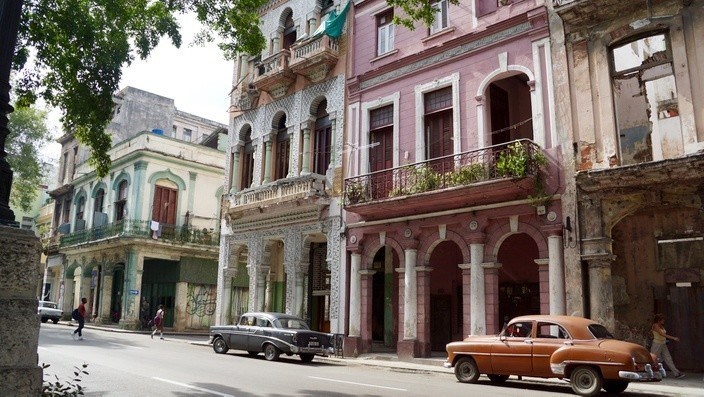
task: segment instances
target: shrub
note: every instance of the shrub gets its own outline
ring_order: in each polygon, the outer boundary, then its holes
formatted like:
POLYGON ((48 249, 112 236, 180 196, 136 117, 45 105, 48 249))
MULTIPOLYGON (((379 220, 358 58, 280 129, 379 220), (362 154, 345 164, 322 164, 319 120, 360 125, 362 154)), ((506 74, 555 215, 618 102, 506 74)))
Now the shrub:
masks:
MULTIPOLYGON (((89 374, 85 369, 87 368, 88 364, 83 363, 80 368, 76 366, 72 378, 63 382, 59 380, 58 376, 54 375, 55 381, 44 379, 42 389, 42 396, 60 397, 64 397, 84 395, 85 388, 80 384, 83 376, 89 374)), ((51 365, 43 363, 42 367, 43 371, 51 365)))

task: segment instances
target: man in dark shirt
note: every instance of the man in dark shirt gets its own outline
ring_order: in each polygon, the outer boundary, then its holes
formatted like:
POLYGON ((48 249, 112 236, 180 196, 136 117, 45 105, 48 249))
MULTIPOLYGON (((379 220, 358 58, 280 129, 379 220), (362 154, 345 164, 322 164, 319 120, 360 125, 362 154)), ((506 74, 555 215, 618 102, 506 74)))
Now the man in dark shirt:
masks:
POLYGON ((84 324, 86 312, 85 304, 88 302, 86 297, 81 298, 81 302, 76 310, 74 310, 74 320, 78 321, 78 328, 73 332, 72 336, 74 340, 83 340, 82 333, 82 329, 84 328, 84 324))

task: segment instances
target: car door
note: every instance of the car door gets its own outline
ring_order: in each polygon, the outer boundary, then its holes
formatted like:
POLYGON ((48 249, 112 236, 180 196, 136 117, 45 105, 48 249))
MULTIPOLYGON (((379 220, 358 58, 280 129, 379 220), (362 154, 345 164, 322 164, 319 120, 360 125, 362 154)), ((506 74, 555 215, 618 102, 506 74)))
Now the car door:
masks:
POLYGON ((247 345, 248 345, 247 351, 261 351, 263 343, 267 340, 271 339, 271 333, 273 325, 271 323, 268 319, 261 316, 256 316, 255 320, 255 324, 249 328, 248 339, 247 345))
POLYGON ((533 372, 536 376, 547 377, 555 376, 551 370, 550 365, 550 359, 553 353, 560 348, 572 343, 570 336, 563 327, 557 324, 549 322, 537 322, 535 337, 533 341, 533 372))
POLYGON ((230 348, 237 350, 248 350, 248 338, 252 327, 255 323, 255 317, 252 315, 246 314, 241 317, 239 322, 233 331, 230 336, 230 348))
POLYGON ((492 374, 521 375, 530 375, 532 372, 532 366, 533 326, 533 322, 529 321, 511 322, 508 327, 503 331, 498 341, 492 345, 491 355, 492 374))

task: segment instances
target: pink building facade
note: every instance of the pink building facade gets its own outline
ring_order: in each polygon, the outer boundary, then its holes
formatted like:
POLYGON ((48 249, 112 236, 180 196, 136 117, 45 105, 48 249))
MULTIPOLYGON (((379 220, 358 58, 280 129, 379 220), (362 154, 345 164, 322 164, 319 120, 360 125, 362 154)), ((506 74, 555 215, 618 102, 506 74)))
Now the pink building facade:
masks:
POLYGON ((561 151, 555 120, 547 10, 541 0, 482 1, 474 0, 455 5, 440 0, 435 23, 430 28, 417 24, 415 31, 392 23, 395 10, 382 0, 355 1, 349 22, 351 60, 347 69, 346 132, 343 154, 345 180, 343 189, 346 248, 348 315, 346 354, 354 355, 386 349, 395 350, 401 358, 430 356, 432 351, 443 351, 446 343, 472 334, 497 333, 507 318, 532 313, 565 314, 564 251, 563 230, 575 222, 562 216, 561 198, 564 188, 561 151))

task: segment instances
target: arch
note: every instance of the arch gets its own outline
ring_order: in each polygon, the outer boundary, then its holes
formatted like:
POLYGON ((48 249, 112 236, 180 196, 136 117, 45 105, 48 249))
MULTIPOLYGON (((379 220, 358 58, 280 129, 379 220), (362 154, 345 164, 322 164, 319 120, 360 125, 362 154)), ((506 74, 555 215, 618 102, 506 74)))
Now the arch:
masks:
POLYGON ((99 181, 93 188, 91 194, 91 198, 96 198, 97 194, 100 189, 103 189, 106 193, 107 189, 107 185, 102 181, 99 181))
POLYGON ((148 178, 148 183, 155 186, 156 181, 160 179, 165 179, 169 180, 173 182, 178 186, 179 190, 186 190, 186 185, 182 178, 175 174, 169 169, 155 172, 148 178))
POLYGON ((240 141, 245 142, 249 140, 252 140, 251 136, 252 132, 252 125, 249 123, 244 123, 246 124, 242 125, 239 131, 238 135, 237 135, 240 141))
POLYGON ((82 187, 76 191, 73 198, 73 203, 74 207, 78 202, 78 199, 82 198, 87 201, 88 196, 84 188, 85 187, 82 187))
POLYGON ((286 112, 282 109, 281 109, 276 112, 272 118, 271 129, 274 130, 278 130, 280 126, 278 125, 280 124, 282 117, 288 124, 288 118, 286 112))
POLYGON ((285 26, 287 18, 290 17, 293 19, 293 10, 289 7, 285 7, 287 8, 283 9, 279 17, 278 29, 282 30, 285 26))
POLYGON ((327 101, 328 103, 326 96, 322 95, 315 97, 311 102, 309 108, 309 115, 312 119, 313 118, 317 117, 319 107, 321 103, 326 102, 326 109, 327 107, 327 101))
POLYGON ((418 251, 418 258, 422 258, 422 266, 429 266, 430 258, 434 248, 443 241, 453 241, 460 249, 463 259, 463 263, 470 263, 470 250, 468 245, 462 236, 458 233, 451 230, 446 230, 446 237, 444 240, 440 239, 439 231, 436 231, 424 237, 418 251))
POLYGON ((503 68, 499 68, 493 71, 486 75, 484 79, 480 83, 476 92, 476 96, 479 97, 483 96, 486 91, 491 83, 497 80, 513 76, 519 74, 525 74, 528 78, 529 81, 534 81, 535 77, 531 70, 523 66, 519 65, 507 65, 505 69, 503 68))
POLYGON ((119 187, 119 185, 123 180, 127 182, 128 186, 131 185, 131 175, 123 170, 114 179, 112 185, 112 189, 113 191, 117 191, 119 187))
POLYGON ((404 250, 400 243, 394 239, 386 235, 385 241, 385 245, 382 245, 378 234, 375 238, 367 240, 369 244, 365 244, 363 250, 361 268, 360 270, 367 269, 369 265, 373 262, 374 257, 379 249, 386 245, 390 246, 399 258, 399 265, 401 268, 405 268, 405 259, 404 250))
POLYGON ((538 258, 548 258, 548 246, 547 239, 539 229, 534 224, 519 221, 516 232, 511 231, 510 224, 507 222, 503 224, 493 226, 487 229, 487 237, 484 254, 484 262, 495 262, 502 243, 506 238, 513 234, 524 233, 530 236, 536 244, 538 248, 538 258))

